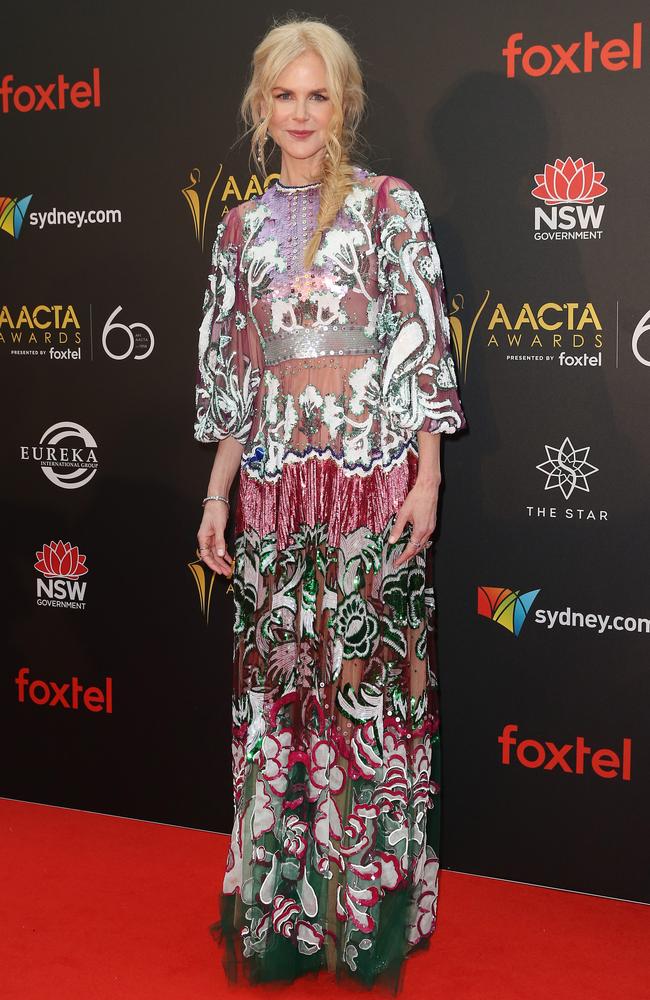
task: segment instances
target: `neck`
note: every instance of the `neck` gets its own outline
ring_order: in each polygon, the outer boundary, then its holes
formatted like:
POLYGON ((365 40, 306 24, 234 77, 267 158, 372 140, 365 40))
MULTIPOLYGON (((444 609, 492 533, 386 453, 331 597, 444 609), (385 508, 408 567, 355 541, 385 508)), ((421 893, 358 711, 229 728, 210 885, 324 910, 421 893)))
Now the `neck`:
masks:
POLYGON ((289 156, 283 152, 279 178, 280 182, 288 186, 295 186, 314 183, 320 181, 322 177, 322 167, 324 151, 322 148, 312 157, 305 159, 297 159, 289 156))

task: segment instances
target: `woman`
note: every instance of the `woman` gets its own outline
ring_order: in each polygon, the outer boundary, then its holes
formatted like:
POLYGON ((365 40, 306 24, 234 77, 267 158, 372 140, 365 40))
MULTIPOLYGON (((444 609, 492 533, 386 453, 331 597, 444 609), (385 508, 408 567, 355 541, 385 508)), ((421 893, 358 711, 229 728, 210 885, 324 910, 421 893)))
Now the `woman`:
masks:
POLYGON ((373 983, 379 975, 396 981, 405 954, 434 932, 438 884, 439 754, 436 679, 429 646, 434 600, 426 549, 435 526, 440 472, 440 437, 465 427, 452 360, 441 267, 421 197, 407 182, 359 167, 352 153, 365 98, 358 61, 348 42, 328 25, 310 18, 273 26, 254 52, 251 80, 241 107, 260 169, 267 177, 265 147, 269 135, 282 154, 278 180, 263 195, 232 208, 217 228, 198 352, 196 439, 218 444, 198 537, 201 558, 214 572, 229 575, 234 564, 224 542, 231 484, 241 470, 234 541, 235 643, 233 738, 235 818, 221 901, 221 920, 210 929, 230 946, 230 974, 241 963, 254 981, 289 978, 323 966, 373 983))

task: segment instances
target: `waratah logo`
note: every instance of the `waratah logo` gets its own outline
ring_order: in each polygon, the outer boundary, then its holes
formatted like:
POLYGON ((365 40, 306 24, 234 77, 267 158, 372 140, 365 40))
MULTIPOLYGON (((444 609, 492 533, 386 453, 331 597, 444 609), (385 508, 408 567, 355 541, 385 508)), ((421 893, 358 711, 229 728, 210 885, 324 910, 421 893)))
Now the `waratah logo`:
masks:
POLYGON ((575 490, 590 492, 587 477, 599 471, 597 467, 586 460, 591 447, 575 448, 566 436, 559 449, 545 445, 547 461, 535 467, 547 476, 545 490, 559 488, 565 499, 569 498, 575 490))
POLYGON ((479 586, 477 593, 478 603, 477 608, 478 614, 494 621, 518 637, 529 610, 541 589, 532 590, 523 594, 518 590, 514 590, 507 588, 479 586))
POLYGON ((532 191, 533 196, 544 201, 546 205, 571 204, 592 204, 594 199, 606 193, 608 189, 601 183, 604 177, 604 171, 596 171, 593 161, 587 163, 581 158, 575 160, 570 156, 565 160, 556 159, 554 164, 546 164, 543 173, 534 175, 537 186, 532 191))
POLYGON ((33 196, 29 195, 19 199, 14 197, 0 196, 0 229, 15 239, 19 237, 28 206, 33 196))
POLYGON ((87 573, 88 569, 85 564, 86 556, 79 552, 78 546, 74 546, 69 542, 53 541, 44 545, 42 550, 36 552, 37 561, 33 567, 47 578, 63 578, 71 580, 75 580, 87 573))

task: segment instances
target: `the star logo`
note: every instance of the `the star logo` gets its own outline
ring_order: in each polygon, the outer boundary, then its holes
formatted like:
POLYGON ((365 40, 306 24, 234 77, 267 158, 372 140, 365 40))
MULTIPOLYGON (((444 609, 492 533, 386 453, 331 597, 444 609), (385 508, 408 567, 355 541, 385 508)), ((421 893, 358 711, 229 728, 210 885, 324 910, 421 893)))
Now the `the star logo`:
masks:
POLYGON ((559 449, 546 445, 547 461, 535 467, 547 476, 545 490, 559 488, 567 500, 575 490, 589 491, 587 477, 599 471, 597 467, 586 461, 591 447, 575 448, 569 438, 566 436, 559 449))

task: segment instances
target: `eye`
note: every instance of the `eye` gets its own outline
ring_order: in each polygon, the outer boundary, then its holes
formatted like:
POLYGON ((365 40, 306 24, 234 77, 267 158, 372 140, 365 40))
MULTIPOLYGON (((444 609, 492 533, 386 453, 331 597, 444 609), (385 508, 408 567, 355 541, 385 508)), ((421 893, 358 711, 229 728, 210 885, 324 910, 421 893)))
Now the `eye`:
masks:
POLYGON ((325 95, 319 93, 317 94, 311 95, 318 101, 327 101, 329 98, 325 95))
POLYGON ((281 92, 283 93, 276 94, 276 99, 277 99, 281 100, 286 98, 290 98, 291 96, 289 92, 281 92))

